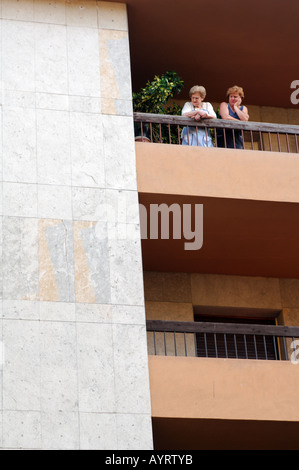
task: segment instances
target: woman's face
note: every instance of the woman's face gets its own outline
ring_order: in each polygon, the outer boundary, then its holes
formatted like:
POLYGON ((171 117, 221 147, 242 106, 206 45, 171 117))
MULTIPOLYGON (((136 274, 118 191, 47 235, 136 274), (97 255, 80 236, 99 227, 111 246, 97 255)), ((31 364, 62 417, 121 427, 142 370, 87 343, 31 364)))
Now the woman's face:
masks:
POLYGON ((242 101, 242 100, 239 94, 238 93, 234 93, 229 95, 229 102, 230 106, 234 106, 235 104, 240 105, 242 101))
POLYGON ((197 93, 192 94, 191 99, 191 101, 195 108, 200 106, 203 100, 203 99, 200 93, 199 92, 195 92, 197 93))

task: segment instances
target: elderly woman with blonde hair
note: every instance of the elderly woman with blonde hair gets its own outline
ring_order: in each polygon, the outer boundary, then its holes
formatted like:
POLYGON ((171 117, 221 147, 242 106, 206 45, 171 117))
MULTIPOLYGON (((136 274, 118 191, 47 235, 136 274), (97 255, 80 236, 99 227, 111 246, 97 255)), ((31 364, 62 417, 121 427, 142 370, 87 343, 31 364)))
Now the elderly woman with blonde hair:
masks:
MULTIPOLYGON (((210 102, 204 102, 206 95, 205 87, 196 85, 189 90, 190 101, 186 102, 182 110, 182 116, 189 117, 197 121, 205 119, 216 119, 216 114, 210 102)), ((210 132, 205 130, 204 128, 195 127, 191 126, 192 127, 184 127, 182 134, 182 145, 187 145, 209 147, 213 147, 212 138, 211 140, 210 132)))
MULTIPOLYGON (((248 121, 249 117, 248 110, 246 106, 241 105, 242 101, 244 98, 244 93, 243 88, 235 85, 227 90, 227 96, 228 102, 222 102, 219 108, 220 118, 226 120, 235 120, 248 121)), ((243 138, 240 130, 234 130, 234 133, 228 129, 225 130, 225 135, 222 130, 217 130, 217 146, 222 147, 242 149, 244 148, 243 138)))

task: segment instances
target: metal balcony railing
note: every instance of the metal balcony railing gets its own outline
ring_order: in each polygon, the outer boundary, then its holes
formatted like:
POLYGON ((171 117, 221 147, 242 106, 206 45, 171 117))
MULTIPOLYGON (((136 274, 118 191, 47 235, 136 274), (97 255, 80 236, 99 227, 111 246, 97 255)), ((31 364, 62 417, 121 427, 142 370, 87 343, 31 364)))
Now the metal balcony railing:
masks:
POLYGON ((186 128, 188 139, 191 132, 196 133, 203 129, 207 140, 211 137, 212 141, 214 147, 218 148, 221 134, 224 147, 237 148, 236 142, 237 135, 241 135, 244 149, 280 152, 299 153, 299 126, 295 125, 286 125, 270 123, 249 122, 224 120, 220 119, 207 119, 198 122, 192 119, 183 116, 161 115, 141 113, 134 113, 135 133, 135 139, 146 142, 157 143, 177 144, 180 145, 182 141, 181 134, 184 127, 186 128), (233 142, 232 146, 227 144, 229 140, 233 142))
POLYGON ((150 355, 178 356, 193 357, 245 359, 274 360, 289 360, 299 364, 299 349, 297 354, 296 348, 299 344, 299 327, 229 323, 163 321, 157 320, 147 320, 148 350, 150 355))

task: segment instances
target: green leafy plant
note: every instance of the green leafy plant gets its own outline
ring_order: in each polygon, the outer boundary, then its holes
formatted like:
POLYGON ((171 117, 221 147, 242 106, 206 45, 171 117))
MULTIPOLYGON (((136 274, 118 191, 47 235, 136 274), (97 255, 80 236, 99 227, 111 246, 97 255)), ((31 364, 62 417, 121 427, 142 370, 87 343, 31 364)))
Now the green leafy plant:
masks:
MULTIPOLYGON (((148 81, 145 87, 141 89, 138 93, 133 93, 133 108, 135 112, 173 115, 180 115, 181 113, 182 107, 176 103, 168 104, 173 97, 181 92, 184 87, 184 82, 175 71, 169 71, 164 74, 159 76, 157 74, 152 81, 148 81)), ((161 140, 160 132, 157 125, 152 125, 153 139, 157 142, 161 140)), ((168 130, 162 125, 162 140, 166 142, 169 139, 168 134, 168 130)), ((176 130, 171 131, 172 139, 175 143, 178 139, 176 130)))
POLYGON ((182 90, 184 86, 183 80, 179 77, 177 73, 172 71, 169 71, 164 74, 159 76, 157 74, 152 81, 148 81, 145 87, 141 89, 138 93, 133 93, 133 105, 134 111, 139 112, 159 114, 171 114, 174 106, 165 106, 169 100, 174 97, 175 94, 179 94, 182 90))

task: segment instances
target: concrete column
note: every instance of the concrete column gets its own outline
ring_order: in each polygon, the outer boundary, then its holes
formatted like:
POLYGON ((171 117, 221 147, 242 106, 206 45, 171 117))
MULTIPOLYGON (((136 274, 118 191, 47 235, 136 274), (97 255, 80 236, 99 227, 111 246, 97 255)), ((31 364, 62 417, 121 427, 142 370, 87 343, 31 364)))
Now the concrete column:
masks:
POLYGON ((0 444, 2 448, 45 449, 152 449, 151 419, 138 205, 132 111, 127 17, 125 4, 91 1, 1 0, 1 82, 0 235, 1 277, 0 328, 3 350, 1 365, 1 409, 0 444))

